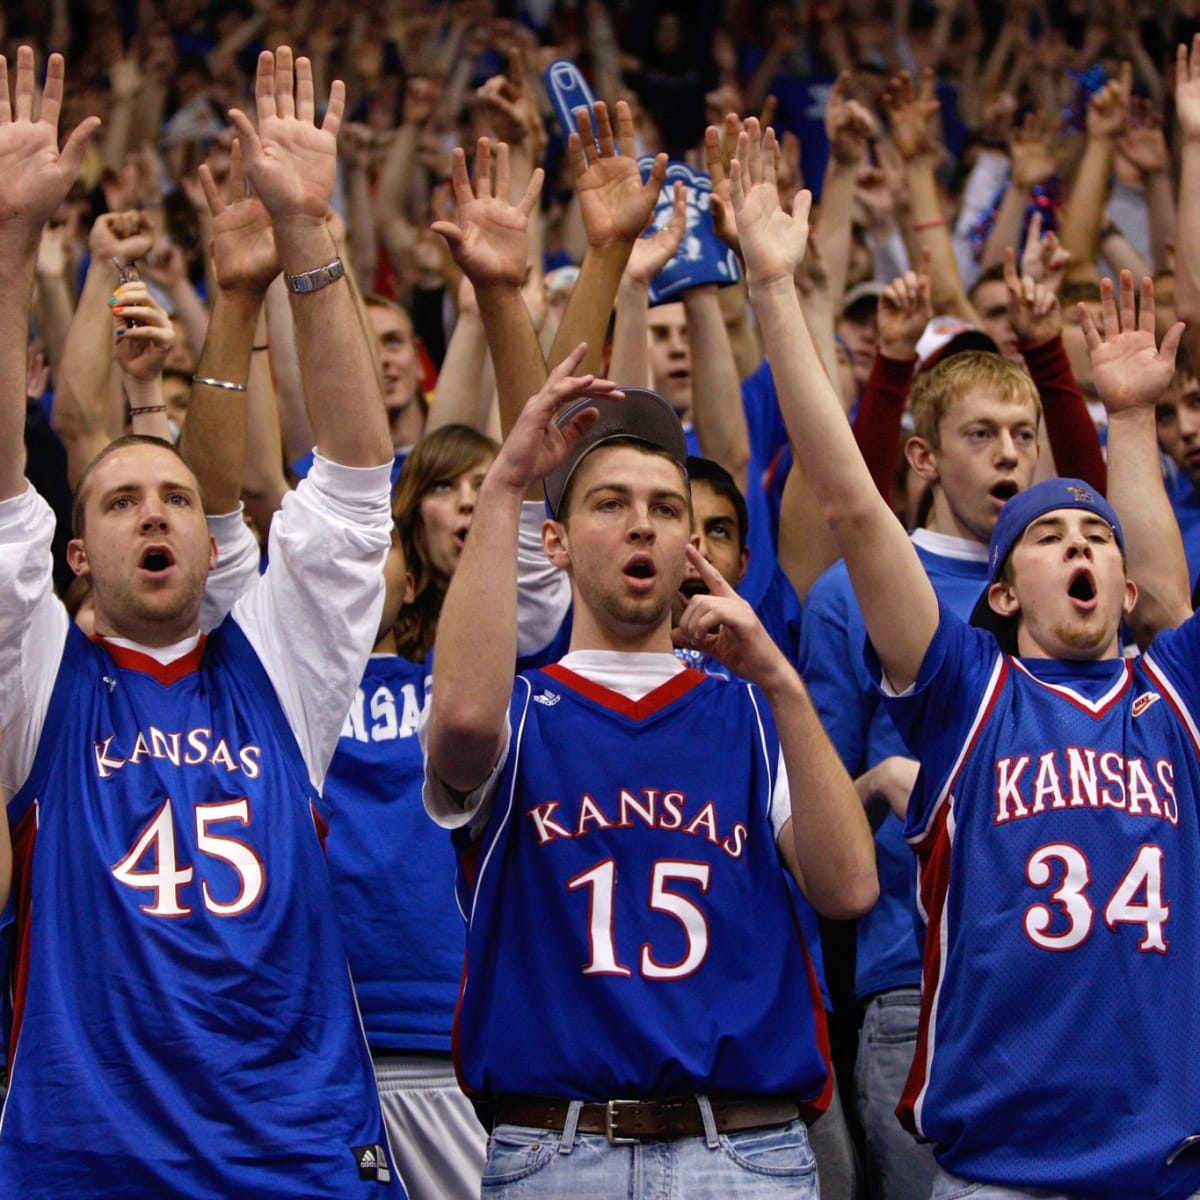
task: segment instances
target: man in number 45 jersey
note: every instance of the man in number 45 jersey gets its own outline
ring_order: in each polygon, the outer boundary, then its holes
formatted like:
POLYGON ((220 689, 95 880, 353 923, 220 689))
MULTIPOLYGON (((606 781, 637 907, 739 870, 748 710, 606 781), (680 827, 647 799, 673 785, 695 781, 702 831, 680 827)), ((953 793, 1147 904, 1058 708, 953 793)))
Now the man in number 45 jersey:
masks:
MULTIPOLYGON (((24 355, 39 230, 71 185, 93 120, 84 123, 58 152, 56 124, 63 83, 62 58, 51 55, 38 120, 32 51, 20 49, 11 109, 5 60, 0 59, 0 179, 0 268, 11 302, 0 338, 0 770, 9 815, 0 835, 0 889, 13 892, 4 920, 16 922, 9 1090, 0 1124, 0 1196, 30 1197, 362 1197, 403 1194, 392 1176, 368 1051, 359 1023, 312 806, 372 643, 382 604, 382 566, 390 541, 390 448, 370 354, 324 218, 336 169, 336 136, 345 90, 335 83, 323 123, 315 125, 311 65, 285 48, 259 59, 257 126, 233 112, 248 175, 269 214, 289 289, 319 458, 271 529, 271 566, 210 636, 199 633, 200 602, 216 556, 195 477, 172 447, 155 439, 121 438, 93 460, 78 488, 70 565, 91 582, 97 635, 89 641, 72 624, 51 589, 52 513, 23 478, 24 355)), ((196 383, 241 404, 254 324, 217 309, 196 383)))
MULTIPOLYGON (((1126 541, 1112 506, 1080 480, 1048 480, 1007 501, 991 538, 988 607, 1010 638, 1009 649, 941 607, 912 544, 875 488, 804 327, 792 281, 807 244, 808 195, 788 214, 779 207, 773 167, 773 136, 751 124, 733 169, 733 196, 752 297, 794 444, 843 554, 865 620, 875 677, 922 770, 908 808, 907 833, 920 855, 920 903, 927 918, 921 1028, 904 1104, 912 1125, 932 1141, 939 1168, 931 1195, 989 1200, 1172 1200, 1200 1189, 1200 1163, 1193 1148, 1200 1130, 1200 1050, 1188 1017, 1200 978, 1200 829, 1197 730, 1200 624, 1194 618, 1165 634, 1136 665, 1120 656, 1119 630, 1139 595, 1126 573, 1126 541)), ((1105 280, 1104 337, 1083 318, 1097 383, 1110 413, 1110 490, 1139 500, 1127 517, 1130 563, 1147 584, 1162 585, 1148 556, 1171 550, 1148 536, 1172 526, 1154 445, 1153 401, 1169 379, 1182 325, 1155 346, 1153 288, 1143 281, 1139 322, 1126 273, 1120 313, 1105 280), (1145 542, 1143 566, 1133 563, 1135 538, 1145 542)), ((1186 576, 1179 571, 1174 599, 1159 585, 1146 591, 1177 615, 1187 603, 1186 576)))
POLYGON ((469 934, 455 1049, 461 1081, 493 1114, 484 1186, 495 1194, 702 1197, 816 1196, 815 1166, 799 1114, 802 1103, 822 1104, 828 1083, 820 1001, 789 894, 788 870, 818 910, 845 917, 869 908, 877 892, 870 832, 850 781, 821 728, 802 683, 746 604, 688 543, 691 529, 682 428, 663 398, 640 390, 614 400, 610 385, 573 377, 583 345, 558 366, 515 423, 482 487, 471 533, 445 601, 437 636, 428 741, 427 808, 456 832, 469 934), (569 654, 547 669, 512 677, 516 630, 516 543, 521 500, 530 483, 544 477, 552 516, 542 529, 546 553, 572 580, 574 616, 569 654), (678 636, 751 684, 689 671, 672 653, 671 610, 684 575, 686 554, 711 591, 687 601, 678 636), (551 414, 583 391, 590 395, 553 423, 551 414))

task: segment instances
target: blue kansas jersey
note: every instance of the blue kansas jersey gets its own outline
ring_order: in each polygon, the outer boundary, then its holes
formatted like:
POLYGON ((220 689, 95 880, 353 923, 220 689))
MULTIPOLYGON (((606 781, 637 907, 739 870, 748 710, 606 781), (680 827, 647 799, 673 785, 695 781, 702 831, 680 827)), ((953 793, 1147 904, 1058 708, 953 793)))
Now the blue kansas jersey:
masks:
POLYGON ((1162 637, 1145 658, 1083 663, 1001 656, 992 637, 944 613, 912 694, 888 701, 893 717, 923 766, 909 809, 907 834, 920 858, 919 904, 927 921, 921 1030, 900 1114, 933 1144, 941 1165, 965 1178, 1110 1200, 1185 1196, 1200 1188, 1200 1160, 1180 1150, 1200 1129, 1200 1047, 1190 1015, 1200 988, 1200 761, 1197 621, 1162 637))
POLYGON ((355 1005, 312 803, 315 797, 296 742, 259 660, 234 620, 229 619, 192 653, 166 667, 137 652, 90 642, 72 625, 31 775, 8 807, 14 842, 16 936, 10 1089, 0 1125, 0 1196, 97 1198, 360 1197, 403 1194, 391 1179, 371 1064, 355 1005))
POLYGON ((635 703, 556 664, 518 677, 510 710, 512 740, 483 837, 462 851, 463 907, 469 914, 467 965, 455 1042, 460 1076, 472 1093, 532 1093, 593 1100, 706 1091, 789 1095, 821 1105, 826 1097, 827 1063, 822 1008, 779 858, 769 812, 778 759, 778 742, 767 706, 751 687, 685 670, 635 703))

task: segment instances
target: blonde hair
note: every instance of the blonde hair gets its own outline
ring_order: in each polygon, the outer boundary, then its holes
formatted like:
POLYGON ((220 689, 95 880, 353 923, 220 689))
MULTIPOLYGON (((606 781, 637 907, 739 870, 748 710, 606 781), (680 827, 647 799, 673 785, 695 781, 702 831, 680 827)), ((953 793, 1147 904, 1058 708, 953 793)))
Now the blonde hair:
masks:
POLYGON ((972 350, 953 354, 916 378, 911 394, 911 405, 915 434, 936 450, 940 448, 940 425, 956 401, 973 388, 983 387, 996 390, 1006 402, 1032 403, 1039 423, 1041 418, 1041 403, 1036 387, 1027 373, 998 354, 985 351, 972 350))

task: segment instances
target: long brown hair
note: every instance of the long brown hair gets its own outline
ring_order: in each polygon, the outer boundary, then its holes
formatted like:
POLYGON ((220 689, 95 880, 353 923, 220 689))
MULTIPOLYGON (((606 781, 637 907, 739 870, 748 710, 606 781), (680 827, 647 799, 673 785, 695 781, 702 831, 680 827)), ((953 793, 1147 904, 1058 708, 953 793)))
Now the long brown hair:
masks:
POLYGON ((433 644, 437 622, 450 578, 435 567, 430 559, 420 507, 422 499, 441 481, 454 479, 481 462, 491 462, 499 448, 496 442, 466 425, 445 425, 421 440, 407 459, 398 479, 393 501, 393 516, 404 554, 407 569, 413 578, 414 599, 402 608, 394 626, 397 654, 412 661, 422 661, 433 644))

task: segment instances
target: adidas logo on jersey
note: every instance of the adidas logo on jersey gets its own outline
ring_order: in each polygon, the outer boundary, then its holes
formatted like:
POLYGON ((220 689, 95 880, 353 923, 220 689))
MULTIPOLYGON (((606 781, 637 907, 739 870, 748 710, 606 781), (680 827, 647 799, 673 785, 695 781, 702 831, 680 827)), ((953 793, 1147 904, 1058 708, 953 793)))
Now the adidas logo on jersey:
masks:
POLYGON ((374 1181, 387 1184, 391 1179, 390 1169, 384 1148, 377 1144, 351 1148, 358 1167, 360 1179, 367 1181, 374 1181))
POLYGON ((1136 718, 1143 714, 1152 704, 1161 698, 1159 694, 1154 692, 1145 692, 1136 697, 1132 705, 1132 716, 1136 718))
POLYGON ((560 702, 561 697, 558 693, 546 690, 537 694, 533 697, 535 702, 547 706, 553 706, 560 702))

